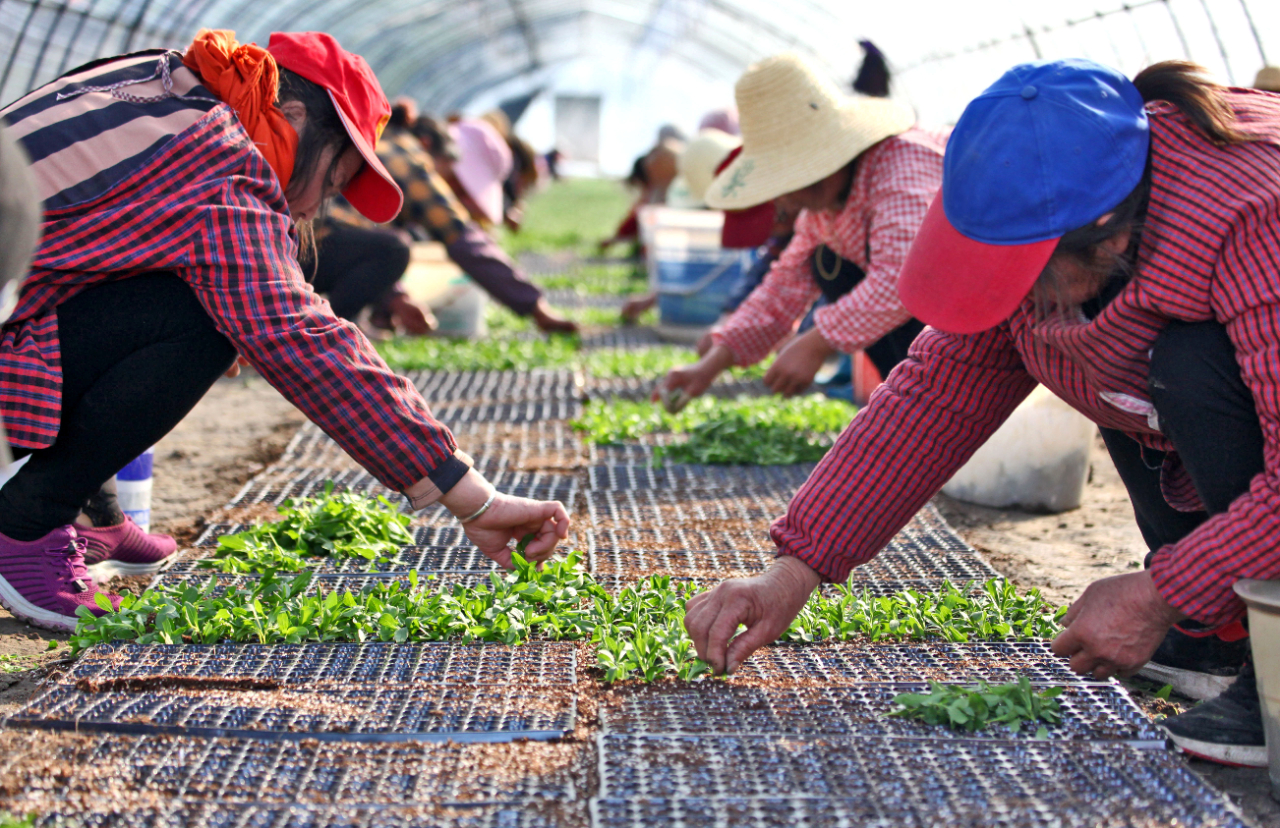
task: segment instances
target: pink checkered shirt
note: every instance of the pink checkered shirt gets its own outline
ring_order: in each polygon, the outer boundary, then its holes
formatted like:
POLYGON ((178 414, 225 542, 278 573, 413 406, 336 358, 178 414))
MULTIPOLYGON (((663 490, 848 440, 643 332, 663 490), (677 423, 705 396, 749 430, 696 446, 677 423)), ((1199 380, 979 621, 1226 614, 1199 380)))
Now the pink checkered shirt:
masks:
POLYGON ((897 278, 911 243, 933 197, 941 185, 944 148, 949 131, 931 132, 915 129, 885 140, 868 151, 860 163, 845 207, 840 213, 800 211, 793 238, 762 283, 713 336, 716 343, 730 348, 738 365, 754 364, 783 342, 821 293, 811 273, 811 262, 818 245, 824 244, 865 271, 867 277, 839 301, 816 312, 815 325, 829 345, 848 354, 870 345, 911 319, 897 295, 897 278))

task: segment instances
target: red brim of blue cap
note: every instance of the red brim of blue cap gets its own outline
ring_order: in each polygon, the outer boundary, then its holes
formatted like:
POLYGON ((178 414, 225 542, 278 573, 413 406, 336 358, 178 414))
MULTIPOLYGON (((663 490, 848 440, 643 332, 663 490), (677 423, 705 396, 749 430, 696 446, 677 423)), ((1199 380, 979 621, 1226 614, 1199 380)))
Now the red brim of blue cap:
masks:
POLYGON ((935 197, 913 242, 899 276, 898 289, 904 306, 918 321, 948 333, 967 334, 987 330, 1008 319, 1026 297, 1056 248, 1057 238, 1023 244, 999 245, 980 242, 964 236, 947 220, 940 191, 935 197))

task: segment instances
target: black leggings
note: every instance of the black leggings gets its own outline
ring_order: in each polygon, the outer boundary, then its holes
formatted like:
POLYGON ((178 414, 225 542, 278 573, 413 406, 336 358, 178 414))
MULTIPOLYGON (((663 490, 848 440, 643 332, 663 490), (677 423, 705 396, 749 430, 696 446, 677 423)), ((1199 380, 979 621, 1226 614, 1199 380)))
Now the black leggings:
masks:
POLYGON ((71 523, 88 501, 119 470, 171 431, 236 359, 236 348, 218 331, 188 285, 174 274, 151 274, 132 277, 91 288, 58 305, 57 312, 62 355, 62 413, 59 435, 52 446, 34 451, 15 449, 14 455, 32 457, 0 491, 0 532, 19 541, 32 541, 57 528, 71 523))
POLYGON ((1133 503, 1137 523, 1151 552, 1180 540, 1211 516, 1226 511, 1234 500, 1247 491, 1253 478, 1264 469, 1262 430, 1252 395, 1241 377, 1234 346, 1221 324, 1209 323, 1172 323, 1159 335, 1152 352, 1148 389, 1164 434, 1174 445, 1206 510, 1188 513, 1175 510, 1164 500, 1159 483, 1164 453, 1146 449, 1120 431, 1101 429, 1103 438, 1133 503))
POLYGON ((410 249, 395 233, 384 230, 363 229, 331 224, 329 232, 317 245, 317 259, 312 284, 317 292, 327 295, 334 312, 339 317, 354 321, 363 308, 380 299, 404 275, 410 260, 410 249))

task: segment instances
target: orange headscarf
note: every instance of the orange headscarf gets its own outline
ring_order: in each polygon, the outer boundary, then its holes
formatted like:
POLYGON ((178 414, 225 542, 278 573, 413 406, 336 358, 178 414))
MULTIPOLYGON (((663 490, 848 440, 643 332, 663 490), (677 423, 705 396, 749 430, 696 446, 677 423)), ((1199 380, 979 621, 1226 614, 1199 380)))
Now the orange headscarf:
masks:
POLYGON ((279 179, 282 189, 288 187, 297 151, 298 135, 275 104, 279 88, 279 72, 275 59, 264 49, 254 44, 238 45, 233 31, 201 29, 185 53, 183 64, 200 76, 204 85, 219 98, 232 107, 250 137, 279 179))

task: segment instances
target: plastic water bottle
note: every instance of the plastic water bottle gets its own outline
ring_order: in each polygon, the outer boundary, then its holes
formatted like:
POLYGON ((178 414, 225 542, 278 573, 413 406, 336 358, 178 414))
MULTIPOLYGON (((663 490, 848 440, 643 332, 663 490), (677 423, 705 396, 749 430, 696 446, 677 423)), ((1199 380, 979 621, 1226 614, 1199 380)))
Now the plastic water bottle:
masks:
POLYGON ((153 468, 154 448, 150 448, 119 471, 116 477, 118 502, 124 514, 130 517, 145 532, 149 531, 153 477, 153 468))

